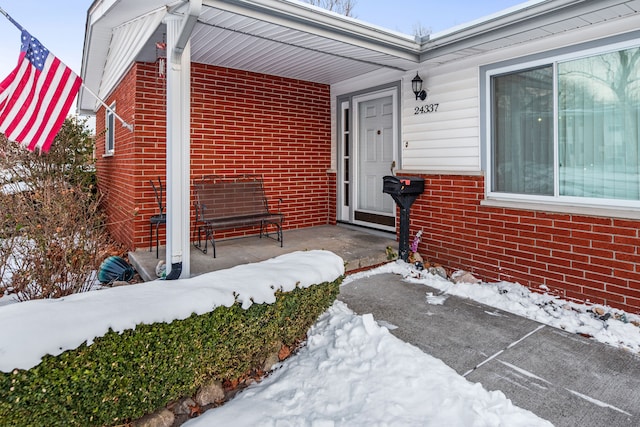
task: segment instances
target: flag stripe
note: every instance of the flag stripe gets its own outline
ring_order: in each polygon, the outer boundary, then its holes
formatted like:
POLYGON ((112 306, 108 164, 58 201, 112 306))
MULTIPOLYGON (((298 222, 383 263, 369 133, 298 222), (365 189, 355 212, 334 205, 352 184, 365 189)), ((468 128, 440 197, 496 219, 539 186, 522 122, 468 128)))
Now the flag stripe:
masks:
POLYGON ((29 77, 33 68, 28 61, 23 60, 16 71, 15 79, 11 85, 7 89, 7 98, 3 107, 3 111, 0 117, 2 124, 1 130, 5 131, 10 128, 24 102, 24 97, 29 91, 30 81, 29 77))
MULTIPOLYGON (((33 99, 29 108, 29 112, 25 117, 29 120, 25 123, 23 120, 18 127, 22 129, 20 134, 15 138, 21 140, 25 138, 31 140, 39 138, 37 131, 45 122, 41 123, 46 115, 46 109, 52 107, 51 102, 56 102, 51 95, 50 90, 57 88, 50 83, 56 80, 63 80, 56 74, 63 74, 67 67, 61 68, 55 66, 60 62, 55 59, 53 64, 46 64, 38 79, 38 86, 37 91, 38 95, 37 99, 33 99), (34 127, 40 122, 38 129, 34 127)), ((47 62, 51 61, 48 58, 47 62)))
MULTIPOLYGON (((4 103, 6 99, 10 96, 11 92, 5 89, 10 87, 14 81, 15 76, 17 72, 17 69, 14 69, 0 84, 0 111, 3 107, 4 103)), ((17 63, 20 64, 21 60, 17 63)))
POLYGON ((50 79, 54 82, 60 81, 65 83, 62 87, 60 84, 47 84, 48 89, 45 95, 41 99, 40 106, 46 108, 39 108, 37 116, 40 125, 34 133, 35 127, 31 127, 31 131, 25 137, 33 142, 29 144, 30 149, 34 148, 36 144, 44 149, 48 149, 58 130, 64 121, 67 112, 73 101, 74 97, 68 95, 75 89, 76 94, 80 84, 79 78, 74 74, 58 60, 55 60, 64 68, 58 67, 56 63, 57 73, 50 79), (50 119, 45 120, 46 116, 50 119))
POLYGON ((19 142, 28 149, 32 151, 37 148, 47 152, 64 121, 82 83, 81 79, 26 31, 22 31, 23 42, 17 67, 0 84, 0 130, 10 139, 19 142))
MULTIPOLYGON (((51 122, 51 128, 50 130, 44 139, 42 139, 41 146, 44 151, 48 151, 55 137, 62 126, 69 110, 75 99, 75 95, 73 96, 68 96, 63 104, 57 104, 62 106, 59 110, 58 116, 56 120, 51 122)), ((77 93, 81 85, 81 80, 78 76, 73 82, 71 86, 71 92, 77 93)))
MULTIPOLYGON (((18 140, 19 133, 24 125, 23 123, 29 120, 35 105, 34 98, 39 89, 39 71, 28 65, 26 69, 27 73, 24 74, 21 80, 22 84, 22 88, 14 105, 9 111, 10 115, 7 119, 10 123, 6 130, 7 137, 11 139, 18 140)), ((25 61, 27 65, 30 62, 25 61)))

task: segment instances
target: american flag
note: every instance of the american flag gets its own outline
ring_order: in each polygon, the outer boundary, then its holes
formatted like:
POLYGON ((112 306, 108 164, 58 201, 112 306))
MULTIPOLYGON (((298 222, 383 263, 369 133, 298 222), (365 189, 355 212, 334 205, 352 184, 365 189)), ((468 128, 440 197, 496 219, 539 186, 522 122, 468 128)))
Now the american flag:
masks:
POLYGON ((17 67, 0 84, 0 130, 10 140, 17 141, 33 152, 37 148, 44 152, 48 151, 50 146, 63 123, 81 85, 81 79, 24 29, 23 29, 21 50, 17 67))

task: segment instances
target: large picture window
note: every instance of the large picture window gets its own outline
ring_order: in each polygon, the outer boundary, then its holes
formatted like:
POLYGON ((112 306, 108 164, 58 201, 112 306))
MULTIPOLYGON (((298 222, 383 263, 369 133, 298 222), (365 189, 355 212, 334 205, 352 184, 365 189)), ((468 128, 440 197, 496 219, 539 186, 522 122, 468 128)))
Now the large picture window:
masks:
POLYGON ((552 198, 557 201, 587 200, 591 203, 604 204, 609 200, 640 201, 640 136, 638 130, 640 119, 640 48, 634 47, 574 58, 566 58, 524 69, 498 73, 490 75, 490 161, 491 193, 498 195, 534 196, 538 199, 552 198))

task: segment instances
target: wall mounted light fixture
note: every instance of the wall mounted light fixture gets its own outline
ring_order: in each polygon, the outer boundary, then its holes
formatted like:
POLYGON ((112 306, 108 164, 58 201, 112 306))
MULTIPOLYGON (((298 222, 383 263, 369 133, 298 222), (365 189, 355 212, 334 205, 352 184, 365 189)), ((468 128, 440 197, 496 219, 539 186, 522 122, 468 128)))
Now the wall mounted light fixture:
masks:
POLYGON ((412 89, 414 93, 416 96, 416 100, 420 99, 420 100, 424 101, 426 99, 427 95, 426 91, 422 89, 423 81, 420 77, 418 73, 416 73, 416 75, 412 80, 412 89))

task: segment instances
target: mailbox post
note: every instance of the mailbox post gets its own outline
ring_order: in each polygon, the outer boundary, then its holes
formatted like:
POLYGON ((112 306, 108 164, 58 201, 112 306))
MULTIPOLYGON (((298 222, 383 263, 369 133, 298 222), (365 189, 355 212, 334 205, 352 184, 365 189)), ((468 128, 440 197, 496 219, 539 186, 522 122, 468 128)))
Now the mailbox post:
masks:
POLYGON ((410 208, 419 195, 424 192, 424 179, 417 177, 383 176, 383 192, 390 195, 394 200, 400 209, 399 257, 407 262, 409 253, 409 236, 410 214, 410 208))

